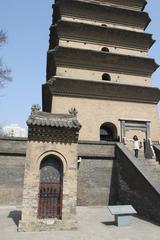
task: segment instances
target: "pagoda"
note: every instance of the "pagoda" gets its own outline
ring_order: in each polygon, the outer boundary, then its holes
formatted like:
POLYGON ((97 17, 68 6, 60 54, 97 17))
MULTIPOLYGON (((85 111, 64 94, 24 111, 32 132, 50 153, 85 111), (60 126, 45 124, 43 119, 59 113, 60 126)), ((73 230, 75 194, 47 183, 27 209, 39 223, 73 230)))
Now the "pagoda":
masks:
POLYGON ((159 123, 157 105, 160 95, 159 89, 152 87, 151 76, 158 66, 153 59, 148 57, 148 51, 154 43, 152 35, 144 32, 150 21, 148 14, 143 11, 146 1, 144 0, 128 1, 112 0, 87 1, 77 0, 57 0, 53 6, 54 11, 52 24, 50 30, 50 35, 49 48, 47 58, 47 83, 43 85, 43 110, 48 112, 57 113, 67 113, 70 108, 75 107, 78 112, 78 119, 82 126, 78 140, 88 141, 111 140, 123 140, 124 137, 129 137, 133 135, 136 127, 140 132, 140 137, 144 139, 150 138, 155 141, 159 139, 159 123))
POLYGON ((49 48, 47 54, 47 67, 46 82, 42 87, 42 99, 43 111, 36 105, 32 106, 32 111, 27 122, 29 129, 25 172, 22 217, 19 228, 20 231, 30 231, 60 229, 76 229, 76 205, 98 205, 102 206, 112 204, 133 204, 141 215, 147 214, 160 222, 160 216, 155 209, 160 209, 159 201, 160 191, 144 171, 142 163, 131 154, 131 144, 124 145, 127 139, 132 139, 135 134, 144 144, 140 150, 141 159, 152 158, 154 153, 151 141, 158 142, 160 138, 160 129, 157 105, 160 99, 160 90, 152 86, 151 76, 158 67, 154 59, 148 57, 148 51, 154 43, 152 34, 144 32, 151 20, 144 10, 146 0, 55 0, 53 7, 53 16, 50 31, 49 48), (130 181, 137 175, 137 182, 130 181), (145 185, 148 196, 144 191, 145 185))

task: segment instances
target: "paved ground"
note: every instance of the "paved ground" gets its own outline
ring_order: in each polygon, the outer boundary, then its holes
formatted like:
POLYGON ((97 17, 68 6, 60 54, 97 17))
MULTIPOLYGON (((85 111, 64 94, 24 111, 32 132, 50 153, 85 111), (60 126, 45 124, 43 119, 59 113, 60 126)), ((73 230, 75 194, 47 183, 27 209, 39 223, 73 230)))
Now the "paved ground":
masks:
POLYGON ((135 217, 133 219, 132 225, 128 227, 118 227, 114 225, 113 218, 105 207, 78 207, 77 212, 78 222, 79 220, 78 226, 78 230, 74 231, 56 231, 48 232, 26 233, 21 233, 17 232, 17 228, 16 223, 18 222, 19 214, 19 210, 14 208, 15 209, 9 208, 5 208, 0 208, 0 240, 51 240, 49 239, 56 240, 116 240, 160 240, 160 226, 158 226, 143 220, 141 220, 135 217))

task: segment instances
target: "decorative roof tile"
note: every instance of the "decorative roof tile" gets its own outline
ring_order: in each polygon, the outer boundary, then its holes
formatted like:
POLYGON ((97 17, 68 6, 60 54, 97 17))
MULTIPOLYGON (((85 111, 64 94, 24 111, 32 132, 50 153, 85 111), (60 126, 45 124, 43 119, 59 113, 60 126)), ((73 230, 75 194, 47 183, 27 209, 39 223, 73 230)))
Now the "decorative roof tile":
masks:
POLYGON ((35 107, 37 107, 37 105, 33 105, 31 114, 28 119, 27 121, 27 125, 29 126, 33 125, 42 126, 47 126, 59 128, 70 128, 78 129, 78 131, 81 127, 80 123, 78 121, 74 113, 77 110, 73 111, 70 110, 70 114, 54 114, 46 112, 42 112, 38 110, 40 109, 35 107))

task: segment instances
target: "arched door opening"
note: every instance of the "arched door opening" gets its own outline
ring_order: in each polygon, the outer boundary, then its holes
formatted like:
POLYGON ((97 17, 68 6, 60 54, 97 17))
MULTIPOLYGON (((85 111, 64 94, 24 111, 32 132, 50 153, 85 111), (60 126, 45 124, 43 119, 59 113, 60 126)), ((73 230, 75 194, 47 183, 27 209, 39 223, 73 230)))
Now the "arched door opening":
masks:
POLYGON ((109 52, 109 48, 105 47, 103 47, 102 46, 101 51, 105 52, 109 52))
POLYGON ((109 81, 111 81, 111 76, 109 74, 105 73, 102 75, 102 80, 109 81))
POLYGON ((105 123, 101 125, 100 130, 100 141, 116 141, 118 140, 117 135, 117 129, 115 125, 111 123, 105 123))
POLYGON ((39 196, 38 217, 43 219, 44 218, 54 218, 61 219, 62 217, 62 197, 63 177, 63 166, 62 161, 58 158, 52 155, 50 155, 43 159, 40 166, 40 177, 39 196))

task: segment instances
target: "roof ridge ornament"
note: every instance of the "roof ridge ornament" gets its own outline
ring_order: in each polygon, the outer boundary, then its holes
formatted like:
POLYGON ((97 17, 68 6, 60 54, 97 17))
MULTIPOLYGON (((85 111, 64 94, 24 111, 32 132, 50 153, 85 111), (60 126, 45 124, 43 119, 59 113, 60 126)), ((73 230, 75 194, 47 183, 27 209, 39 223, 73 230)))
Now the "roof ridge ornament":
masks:
POLYGON ((32 115, 40 111, 41 108, 39 104, 33 104, 31 108, 31 115, 32 115))
POLYGON ((68 111, 69 113, 69 114, 75 117, 77 116, 78 112, 76 109, 77 108, 72 108, 68 111))
POLYGON ((52 78, 50 78, 47 82, 47 84, 52 85, 53 85, 56 80, 53 76, 52 78))

